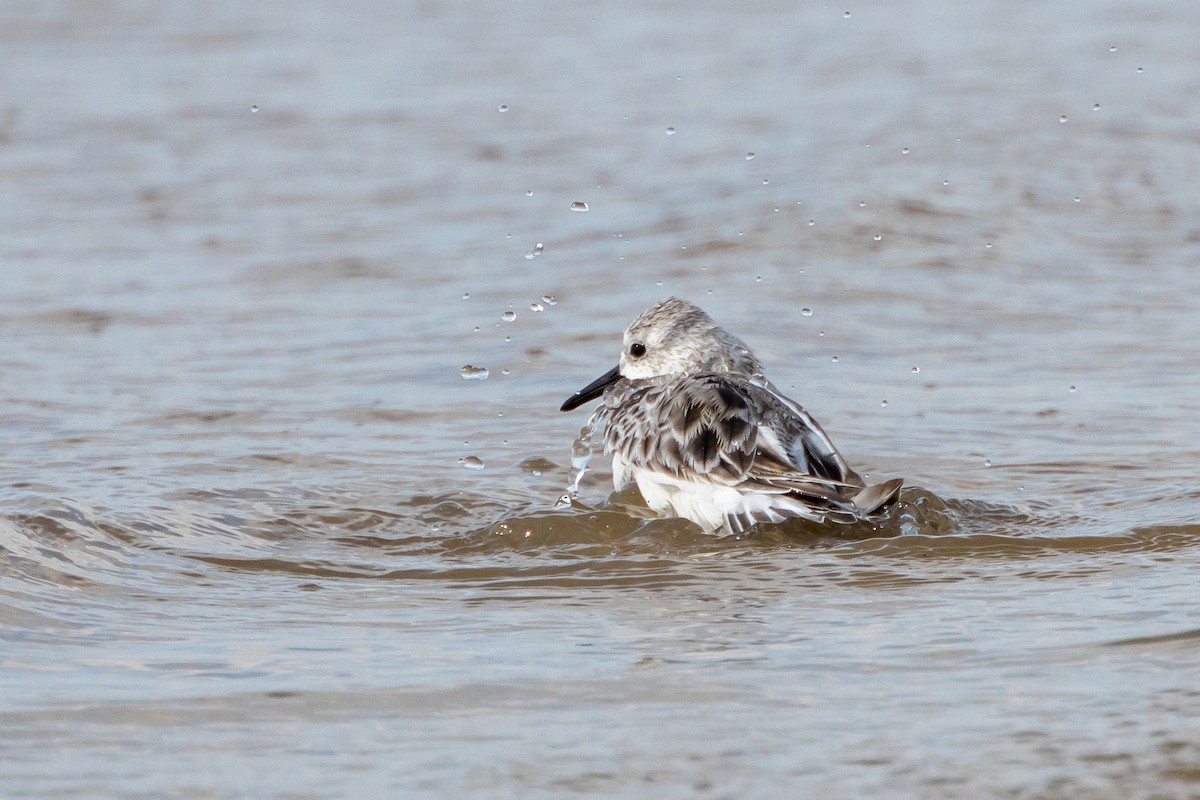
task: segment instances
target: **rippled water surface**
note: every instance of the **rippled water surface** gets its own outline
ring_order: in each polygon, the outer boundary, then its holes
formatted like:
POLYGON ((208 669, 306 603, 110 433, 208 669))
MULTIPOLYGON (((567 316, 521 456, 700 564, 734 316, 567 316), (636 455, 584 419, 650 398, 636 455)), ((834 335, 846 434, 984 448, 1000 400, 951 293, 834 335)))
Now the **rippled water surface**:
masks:
POLYGON ((8 3, 0 12, 0 797, 32 798, 631 797, 1200 797, 1200 375, 1200 176, 1195 4, 930 2, 891 7, 748 4, 152 3, 8 3), (570 477, 570 443, 588 415, 557 412, 564 398, 613 364, 620 331, 639 310, 672 293, 691 298, 757 350, 774 382, 815 413, 856 469, 908 479, 900 509, 880 527, 778 526, 723 540, 648 514, 634 490, 611 495, 606 468, 596 463, 573 507, 555 507, 570 477))

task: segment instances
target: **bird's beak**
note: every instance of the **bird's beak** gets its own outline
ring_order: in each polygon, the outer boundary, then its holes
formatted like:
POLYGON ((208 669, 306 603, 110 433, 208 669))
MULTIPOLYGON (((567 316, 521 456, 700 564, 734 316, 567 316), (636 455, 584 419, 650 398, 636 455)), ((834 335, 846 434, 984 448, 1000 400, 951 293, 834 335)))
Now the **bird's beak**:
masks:
POLYGON ((617 382, 621 377, 618 365, 598 378, 570 397, 563 403, 560 410, 565 412, 570 411, 600 396, 610 386, 617 382))

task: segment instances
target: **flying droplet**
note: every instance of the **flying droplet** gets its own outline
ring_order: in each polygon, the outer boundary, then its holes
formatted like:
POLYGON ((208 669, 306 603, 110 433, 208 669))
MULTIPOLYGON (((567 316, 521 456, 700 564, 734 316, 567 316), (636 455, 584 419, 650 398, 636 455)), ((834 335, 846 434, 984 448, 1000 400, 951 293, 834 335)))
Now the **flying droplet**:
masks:
POLYGON ((516 318, 516 311, 509 310, 502 313, 501 319, 505 322, 509 323, 513 322, 516 318))
POLYGON ((539 256, 543 251, 544 247, 543 243, 539 242, 538 241, 532 249, 525 254, 526 260, 531 260, 539 256))
POLYGON ((570 209, 576 212, 587 212, 589 208, 586 202, 576 201, 571 204, 570 209))
POLYGON ((800 312, 802 316, 807 317, 811 317, 813 313, 812 309, 808 307, 803 307, 800 312))
POLYGON ((479 381, 486 380, 489 376, 489 370, 485 367, 477 367, 470 365, 464 365, 460 370, 461 377, 465 380, 470 380, 479 381))
POLYGON ((466 457, 459 459, 459 463, 466 468, 475 471, 483 470, 485 466, 483 461, 479 458, 475 456, 466 456, 466 457))

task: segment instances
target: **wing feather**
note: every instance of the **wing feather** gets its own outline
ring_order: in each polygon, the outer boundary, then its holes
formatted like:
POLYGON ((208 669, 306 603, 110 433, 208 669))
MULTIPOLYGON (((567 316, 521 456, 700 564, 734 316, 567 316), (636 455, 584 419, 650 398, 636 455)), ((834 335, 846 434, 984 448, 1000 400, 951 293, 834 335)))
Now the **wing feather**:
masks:
POLYGON ((725 518, 728 529, 739 530, 762 521, 776 522, 787 516, 848 522, 886 510, 898 495, 900 481, 869 488, 846 464, 828 436, 807 411, 781 393, 766 380, 732 374, 707 373, 630 382, 608 422, 604 449, 619 456, 626 468, 650 469, 686 480, 701 480, 777 498, 760 508, 738 510, 725 518))

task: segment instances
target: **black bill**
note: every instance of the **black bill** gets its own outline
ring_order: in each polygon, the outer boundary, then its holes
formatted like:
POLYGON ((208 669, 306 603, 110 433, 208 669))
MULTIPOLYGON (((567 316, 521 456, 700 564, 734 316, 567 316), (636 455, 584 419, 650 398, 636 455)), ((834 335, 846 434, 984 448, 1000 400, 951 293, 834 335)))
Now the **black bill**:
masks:
POLYGON ((600 396, 607 388, 615 383, 621 378, 618 365, 583 388, 567 399, 562 405, 560 410, 565 412, 573 410, 583 404, 600 396))

